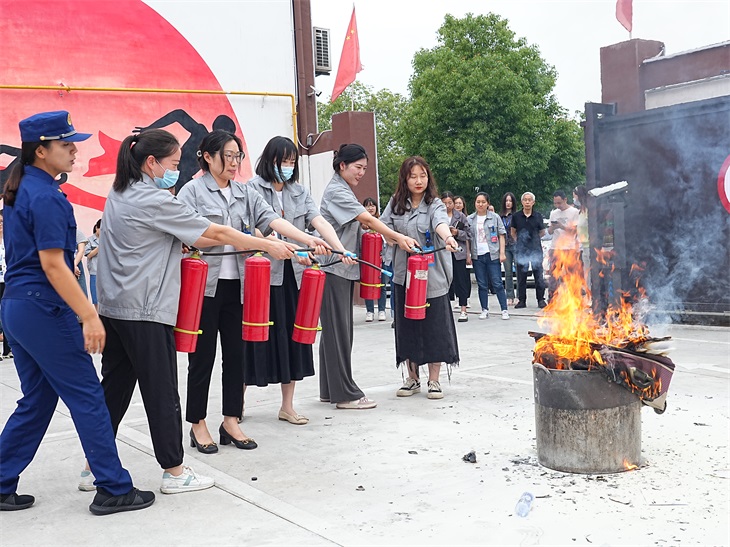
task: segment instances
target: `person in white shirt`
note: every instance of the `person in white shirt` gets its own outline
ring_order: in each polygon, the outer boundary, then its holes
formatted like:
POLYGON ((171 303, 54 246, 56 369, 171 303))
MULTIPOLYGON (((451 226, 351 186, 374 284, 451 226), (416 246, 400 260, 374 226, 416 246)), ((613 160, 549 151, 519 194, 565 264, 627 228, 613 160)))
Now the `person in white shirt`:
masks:
POLYGON ((550 276, 548 281, 549 295, 551 299, 556 289, 563 271, 557 271, 555 256, 556 251, 577 253, 575 259, 579 261, 580 244, 577 238, 577 227, 579 211, 568 203, 565 192, 561 190, 556 190, 553 195, 553 204, 555 208, 550 214, 548 232, 552 237, 552 243, 550 253, 550 276))

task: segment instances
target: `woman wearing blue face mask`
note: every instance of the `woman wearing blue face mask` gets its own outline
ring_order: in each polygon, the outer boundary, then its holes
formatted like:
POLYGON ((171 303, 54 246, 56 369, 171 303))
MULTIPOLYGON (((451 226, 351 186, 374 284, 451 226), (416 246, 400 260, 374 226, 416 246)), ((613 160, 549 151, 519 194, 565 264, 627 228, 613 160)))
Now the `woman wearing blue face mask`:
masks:
MULTIPOLYGON (((269 330, 269 340, 265 342, 244 342, 244 384, 264 387, 271 383, 281 383, 282 399, 278 419, 296 425, 305 425, 309 420, 295 411, 293 405, 295 382, 314 375, 314 368, 312 346, 293 342, 292 337, 299 294, 298 286, 301 282, 304 266, 294 261, 272 261, 270 299, 270 319, 274 324, 269 330)), ((298 153, 295 144, 288 138, 279 136, 270 139, 256 165, 256 176, 246 184, 258 192, 277 216, 285 219, 301 230, 311 227, 317 230, 333 249, 341 251, 345 250, 331 225, 325 220, 305 187, 298 183, 298 153)), ((274 234, 268 237, 282 237, 286 240, 286 234, 274 234)))
MULTIPOLYGON (((240 449, 252 449, 258 446, 256 442, 244 435, 237 422, 242 413, 244 376, 243 342, 241 338, 242 288, 245 275, 244 256, 203 256, 209 266, 200 326, 202 333, 198 339, 196 352, 189 355, 186 418, 191 424, 190 441, 201 453, 213 453, 218 451, 205 422, 211 375, 215 360, 219 332, 222 357, 222 405, 223 421, 218 430, 221 443, 232 444, 240 449)), ((244 157, 241 140, 235 135, 223 130, 213 130, 200 143, 198 156, 203 175, 185 184, 179 192, 178 199, 210 220, 239 227, 239 219, 243 219, 244 229, 269 234, 273 229, 301 244, 314 247, 322 241, 297 229, 275 212, 252 186, 234 180, 244 157)), ((205 251, 232 251, 233 249, 219 246, 205 251)))
MULTIPOLYGON (((177 357, 173 331, 177 316, 180 293, 181 244, 202 246, 231 245, 238 249, 261 249, 277 259, 292 258, 292 246, 281 241, 267 240, 242 233, 241 218, 231 226, 214 223, 200 215, 166 191, 177 181, 181 150, 176 137, 165 130, 153 129, 126 138, 120 146, 115 179, 104 209, 104 229, 101 233, 97 269, 99 312, 108 336, 102 359, 102 385, 115 433, 129 405, 137 382, 143 399, 156 458, 163 469, 161 493, 175 493, 201 490, 213 486, 213 480, 199 475, 183 464, 182 423, 177 376, 177 357)), ((88 489, 83 472, 80 489, 88 489)))

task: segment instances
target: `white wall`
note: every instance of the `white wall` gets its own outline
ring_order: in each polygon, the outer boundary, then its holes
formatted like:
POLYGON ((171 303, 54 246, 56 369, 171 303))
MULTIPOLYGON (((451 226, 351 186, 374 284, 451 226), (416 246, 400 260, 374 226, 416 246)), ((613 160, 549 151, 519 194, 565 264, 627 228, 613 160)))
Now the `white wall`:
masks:
POLYGON ((318 207, 325 188, 330 181, 334 173, 332 163, 334 155, 332 151, 326 152, 309 156, 302 156, 300 166, 300 178, 308 189, 318 207))
MULTIPOLYGON (((161 15, 187 39, 209 66, 224 90, 290 93, 296 94, 296 75, 292 0, 249 0, 236 2, 217 0, 191 0, 187 1, 145 0, 147 4, 161 15)), ((252 168, 269 139, 278 135, 294 138, 291 112, 292 108, 290 99, 285 97, 256 97, 227 95, 238 118, 250 152, 252 168)))
POLYGON ((726 74, 706 79, 647 90, 645 93, 645 105, 646 109, 650 109, 657 108, 701 100, 724 96, 730 96, 730 74, 726 74))

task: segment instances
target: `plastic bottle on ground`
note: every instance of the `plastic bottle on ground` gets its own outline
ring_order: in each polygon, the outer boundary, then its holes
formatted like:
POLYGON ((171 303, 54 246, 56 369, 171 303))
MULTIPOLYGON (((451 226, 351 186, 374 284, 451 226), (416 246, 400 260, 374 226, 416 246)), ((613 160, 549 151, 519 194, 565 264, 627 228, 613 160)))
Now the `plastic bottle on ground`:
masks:
POLYGON ((520 517, 526 517, 529 513, 531 509, 532 503, 534 499, 534 495, 529 492, 524 492, 518 501, 515 508, 515 513, 520 517))

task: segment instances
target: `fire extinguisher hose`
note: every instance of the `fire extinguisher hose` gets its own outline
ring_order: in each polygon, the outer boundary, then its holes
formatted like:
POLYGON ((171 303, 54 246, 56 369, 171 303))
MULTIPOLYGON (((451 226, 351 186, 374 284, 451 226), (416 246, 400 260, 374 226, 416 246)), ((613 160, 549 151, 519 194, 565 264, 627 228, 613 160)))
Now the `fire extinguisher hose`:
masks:
MULTIPOLYGON (((423 255, 430 254, 434 254, 441 251, 448 250, 450 250, 446 247, 443 247, 439 248, 427 251, 423 251, 422 249, 418 248, 414 248, 412 252, 423 255)), ((457 247, 456 252, 460 252, 462 249, 461 247, 457 247)))
MULTIPOLYGON (((246 250, 236 251, 214 252, 206 252, 190 246, 191 251, 199 253, 202 256, 224 256, 244 254, 265 253, 263 250, 246 250)), ((343 252, 341 251, 331 250, 332 254, 337 254, 351 258, 357 261, 357 262, 378 270, 385 275, 392 278, 393 273, 364 260, 358 258, 355 254, 348 251, 343 252)), ((303 257, 308 256, 308 253, 314 251, 313 247, 296 250, 296 255, 303 257)), ((341 262, 342 260, 328 264, 328 266, 341 262)))
MULTIPOLYGON (((348 251, 343 252, 341 251, 331 250, 332 253, 340 255, 351 258, 356 261, 374 269, 379 270, 383 274, 389 277, 393 278, 393 273, 386 270, 369 262, 359 258, 355 254, 348 251)), ((306 253, 315 250, 313 249, 300 249, 296 254, 300 256, 306 256, 306 253)), ((322 266, 331 266, 342 261, 340 260, 322 266)), ((383 286, 382 284, 378 286, 383 286)))

